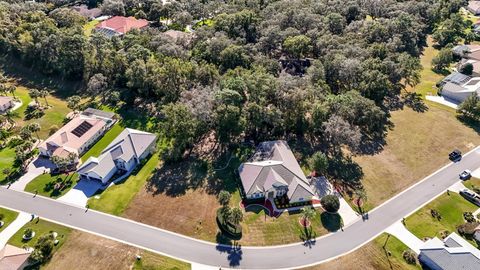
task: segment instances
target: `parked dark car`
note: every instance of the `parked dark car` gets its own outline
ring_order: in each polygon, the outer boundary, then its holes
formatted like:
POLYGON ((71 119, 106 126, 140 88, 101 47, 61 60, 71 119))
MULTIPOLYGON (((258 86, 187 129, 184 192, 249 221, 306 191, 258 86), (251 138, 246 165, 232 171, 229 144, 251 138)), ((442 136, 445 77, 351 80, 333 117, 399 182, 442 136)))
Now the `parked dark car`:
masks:
POLYGON ((477 205, 478 206, 480 206, 480 196, 476 193, 468 189, 464 189, 459 192, 461 196, 462 196, 469 201, 477 205))
POLYGON ((453 151, 449 154, 449 159, 452 161, 459 161, 461 159, 462 155, 460 150, 457 149, 453 151))
POLYGON ((462 180, 467 180, 471 178, 471 171, 467 169, 468 170, 465 170, 459 174, 459 178, 462 180))

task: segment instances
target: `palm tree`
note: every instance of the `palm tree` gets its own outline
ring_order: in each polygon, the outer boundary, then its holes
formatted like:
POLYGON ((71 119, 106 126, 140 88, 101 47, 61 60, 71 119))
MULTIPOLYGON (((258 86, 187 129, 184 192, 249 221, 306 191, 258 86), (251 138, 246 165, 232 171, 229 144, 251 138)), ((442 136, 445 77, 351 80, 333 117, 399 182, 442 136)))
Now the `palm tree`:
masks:
POLYGON ((239 209, 241 208, 236 207, 232 209, 230 213, 229 220, 232 223, 236 225, 239 225, 242 220, 243 222, 243 212, 239 209))
POLYGON ((364 204, 367 200, 368 199, 367 194, 364 189, 356 189, 354 192, 354 196, 356 197, 355 202, 357 206, 358 207, 360 212, 363 212, 361 206, 362 208, 363 202, 364 204))
POLYGON ((44 98, 47 108, 49 105, 47 100, 47 96, 49 95, 49 92, 46 90, 42 90, 39 92, 39 96, 43 98, 44 98))
POLYGON ((38 140, 40 140, 38 133, 38 130, 39 132, 41 128, 40 124, 36 123, 30 123, 32 124, 28 124, 27 128, 32 132, 34 132, 35 133, 38 140))
POLYGON ((16 90, 16 87, 14 85, 10 85, 7 89, 8 92, 11 93, 14 98, 16 98, 15 94, 16 90))
POLYGON ((36 89, 30 89, 29 92, 29 96, 33 99, 34 99, 37 105, 39 105, 38 98, 39 96, 40 98, 40 91, 36 89))
POLYGON ((305 228, 306 226, 308 221, 314 218, 316 214, 316 212, 313 207, 307 206, 303 208, 302 209, 302 219, 304 223, 305 228))
POLYGON ((230 201, 231 195, 228 191, 223 190, 219 192, 218 199, 218 200, 221 205, 224 206, 228 205, 230 201))

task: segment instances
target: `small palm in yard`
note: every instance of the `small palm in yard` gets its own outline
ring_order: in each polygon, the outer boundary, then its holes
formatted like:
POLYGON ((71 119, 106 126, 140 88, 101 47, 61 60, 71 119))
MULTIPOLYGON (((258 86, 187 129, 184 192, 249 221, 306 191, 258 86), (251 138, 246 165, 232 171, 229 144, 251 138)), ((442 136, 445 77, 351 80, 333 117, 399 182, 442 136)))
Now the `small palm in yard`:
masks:
POLYGON ((304 227, 307 227, 308 224, 310 224, 310 220, 314 218, 316 214, 316 211, 311 207, 305 207, 302 209, 301 222, 304 227))
POLYGON ((359 209, 360 213, 363 213, 362 207, 363 205, 367 200, 368 199, 367 194, 364 189, 356 189, 354 193, 355 199, 355 203, 359 209))
POLYGON ((230 213, 229 219, 231 223, 236 225, 238 226, 243 220, 243 212, 237 207, 236 207, 232 209, 230 213))
POLYGON ((227 206, 229 203, 231 198, 231 194, 227 191, 223 190, 219 192, 218 198, 218 202, 223 206, 227 206))

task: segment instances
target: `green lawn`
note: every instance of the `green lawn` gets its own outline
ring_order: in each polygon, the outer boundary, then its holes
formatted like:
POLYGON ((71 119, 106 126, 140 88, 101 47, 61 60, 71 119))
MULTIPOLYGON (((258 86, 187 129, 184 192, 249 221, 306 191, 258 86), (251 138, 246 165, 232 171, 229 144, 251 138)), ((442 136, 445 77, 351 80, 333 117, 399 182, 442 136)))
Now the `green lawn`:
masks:
MULTIPOLYGON (((399 266, 393 269, 421 269, 419 264, 415 265, 411 265, 407 263, 403 258, 403 252, 409 248, 394 236, 384 233, 378 237, 374 239, 373 243, 377 246, 379 250, 390 252, 390 256, 385 256, 387 262, 392 265, 399 266)), ((386 264, 384 269, 389 269, 386 264)), ((382 260, 377 261, 382 263, 382 260)))
POLYGON ((93 209, 117 215, 122 214, 135 195, 144 185, 150 178, 152 174, 159 164, 159 154, 153 154, 143 167, 138 172, 131 175, 125 180, 120 183, 109 188, 100 194, 98 200, 95 196, 89 199, 88 204, 92 210, 93 209))
POLYGON ((33 193, 37 191, 39 195, 53 198, 57 198, 63 195, 75 186, 79 178, 79 174, 75 173, 69 175, 61 174, 54 176, 48 173, 39 176, 29 182, 25 188, 25 191, 33 193), (62 183, 63 187, 59 190, 55 190, 54 187, 56 183, 62 183))
POLYGON ((429 36, 427 40, 427 46, 424 50, 420 59, 421 60, 421 64, 423 68, 420 74, 421 75, 421 79, 419 84, 412 88, 407 86, 407 91, 414 91, 421 94, 424 98, 425 95, 437 95, 436 83, 443 79, 445 76, 439 73, 435 73, 432 69, 432 65, 431 63, 433 58, 437 55, 439 51, 433 47, 433 39, 429 36))
POLYGON ((133 266, 133 270, 186 270, 191 269, 191 265, 187 263, 173 259, 173 258, 162 256, 148 251, 144 251, 141 255, 141 260, 136 260, 133 266))
POLYGON ((456 232, 456 227, 464 223, 463 212, 473 212, 479 208, 456 193, 450 191, 450 196, 446 193, 442 195, 410 216, 406 220, 406 227, 415 235, 421 239, 427 237, 431 238, 435 237, 440 237, 440 232, 445 230, 449 232, 456 232), (439 212, 441 216, 440 220, 433 218, 430 212, 433 209, 439 212))
POLYGON ((63 226, 40 219, 41 220, 34 219, 33 221, 29 222, 25 225, 13 236, 9 239, 8 244, 19 247, 23 247, 24 245, 28 245, 29 247, 33 247, 40 236, 44 235, 50 232, 57 232, 58 235, 57 238, 60 242, 55 248, 54 250, 59 249, 68 238, 71 231, 71 229, 63 226), (35 232, 35 236, 29 241, 25 241, 22 239, 24 232, 27 228, 31 229, 35 232))
POLYGON ((115 139, 115 138, 125 129, 118 124, 120 123, 116 123, 110 130, 106 132, 104 136, 90 149, 81 157, 82 162, 85 162, 89 157, 93 156, 98 157, 103 150, 115 139))
POLYGON ((83 28, 84 32, 84 33, 86 36, 90 36, 92 32, 95 27, 100 21, 96 20, 92 20, 85 24, 83 28))
POLYGON ((2 208, 0 208, 0 215, 3 215, 3 218, 0 220, 4 222, 4 223, 3 227, 0 228, 0 232, 5 229, 8 225, 16 219, 18 215, 18 213, 13 211, 2 208))
POLYGON ((480 179, 474 178, 469 179, 468 181, 464 181, 463 183, 465 187, 470 188, 468 189, 473 190, 474 186, 476 188, 480 188, 480 179))
POLYGON ((0 151, 0 183, 4 181, 6 177, 3 172, 3 169, 8 168, 12 168, 15 158, 15 152, 14 148, 10 148, 8 147, 1 150, 0 151))

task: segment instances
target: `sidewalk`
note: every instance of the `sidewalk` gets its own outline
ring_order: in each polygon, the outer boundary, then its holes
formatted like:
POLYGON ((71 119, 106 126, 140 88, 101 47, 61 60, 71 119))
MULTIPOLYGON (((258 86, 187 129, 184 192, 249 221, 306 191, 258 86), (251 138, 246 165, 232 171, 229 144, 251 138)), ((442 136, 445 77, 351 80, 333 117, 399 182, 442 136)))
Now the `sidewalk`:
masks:
POLYGON ((4 247, 10 238, 20 229, 28 222, 31 220, 31 215, 23 212, 20 212, 17 218, 7 227, 0 233, 0 248, 4 247))
POLYGON ((417 254, 421 253, 420 252, 420 248, 423 246, 424 242, 414 235, 409 231, 406 228, 401 222, 402 221, 398 221, 388 228, 387 227, 386 232, 396 237, 397 238, 411 249, 417 254))

